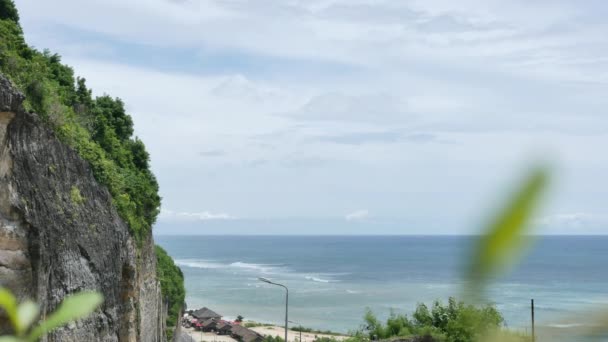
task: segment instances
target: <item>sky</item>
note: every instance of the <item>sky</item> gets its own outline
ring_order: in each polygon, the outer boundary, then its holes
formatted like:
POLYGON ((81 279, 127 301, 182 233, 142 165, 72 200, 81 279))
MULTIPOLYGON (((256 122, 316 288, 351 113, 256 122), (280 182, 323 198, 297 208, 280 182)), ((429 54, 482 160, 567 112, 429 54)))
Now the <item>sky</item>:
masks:
POLYGON ((608 21, 608 4, 604 1, 474 1, 426 0, 422 1, 342 0, 91 0, 17 1, 26 38, 31 45, 56 52, 84 78, 97 95, 108 94, 122 98, 135 122, 136 133, 147 145, 163 199, 162 211, 155 229, 156 234, 468 234, 478 232, 481 223, 497 209, 529 168, 540 161, 551 165, 553 182, 535 222, 535 232, 543 234, 608 234, 608 152, 608 21))

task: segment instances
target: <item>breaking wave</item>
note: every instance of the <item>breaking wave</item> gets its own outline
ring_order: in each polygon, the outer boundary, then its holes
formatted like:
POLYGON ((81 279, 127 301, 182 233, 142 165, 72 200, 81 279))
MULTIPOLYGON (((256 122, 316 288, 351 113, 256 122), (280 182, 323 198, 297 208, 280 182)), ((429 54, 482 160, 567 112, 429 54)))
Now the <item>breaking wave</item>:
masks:
POLYGON ((572 328, 586 326, 585 324, 579 323, 556 323, 552 324, 547 324, 548 327, 559 328, 572 328))
POLYGON ((189 259, 179 259, 174 262, 179 266, 204 269, 240 269, 248 271, 266 274, 290 272, 283 265, 262 264, 248 263, 239 261, 230 263, 221 263, 207 260, 189 259))
POLYGON ((204 260, 192 259, 179 259, 174 262, 179 266, 189 267, 191 268, 212 269, 216 269, 224 267, 225 265, 218 263, 213 262, 204 260))
POLYGON ((249 263, 238 261, 228 265, 229 267, 236 268, 244 269, 268 274, 273 273, 289 271, 284 267, 280 265, 262 264, 249 263))
POLYGON ((313 276, 305 276, 305 279, 315 282, 326 283, 335 282, 335 280, 325 279, 313 276))
POLYGON ((240 270, 239 272, 248 273, 252 275, 280 275, 283 277, 305 279, 312 282, 319 283, 333 283, 340 282, 333 277, 339 274, 304 274, 295 272, 284 265, 278 264, 261 264, 238 261, 230 263, 221 263, 216 261, 193 259, 179 259, 175 261, 178 266, 203 269, 223 270, 233 272, 240 270))

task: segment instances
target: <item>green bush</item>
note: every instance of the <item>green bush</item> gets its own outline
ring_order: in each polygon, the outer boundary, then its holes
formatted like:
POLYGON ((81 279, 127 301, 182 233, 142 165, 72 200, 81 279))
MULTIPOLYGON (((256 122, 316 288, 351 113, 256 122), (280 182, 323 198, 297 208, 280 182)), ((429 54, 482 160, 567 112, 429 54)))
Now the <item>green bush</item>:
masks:
POLYGON ((81 205, 85 200, 77 186, 72 186, 70 193, 71 200, 73 204, 77 205, 81 205))
POLYGON ((173 333, 173 328, 177 324, 184 305, 185 295, 184 280, 182 272, 180 268, 176 266, 172 258, 168 255, 164 249, 159 246, 156 246, 157 266, 157 272, 161 285, 163 298, 168 302, 168 314, 166 322, 168 340, 171 340, 173 333))
POLYGON ((15 22, 19 22, 19 17, 18 12, 13 2, 11 1, 0 1, 0 20, 10 20, 15 22))
POLYGON ((264 337, 263 342, 284 342, 284 339, 279 336, 272 336, 268 335, 264 337))
POLYGON ((321 330, 304 327, 300 325, 301 326, 294 326, 290 328, 290 330, 298 332, 313 333, 317 334, 334 335, 341 335, 341 334, 327 330, 321 330))
POLYGON ((243 325, 244 326, 248 328, 259 327, 269 327, 274 325, 272 324, 266 323, 262 323, 250 321, 246 322, 244 322, 243 325))
POLYGON ((447 305, 435 300, 431 309, 422 303, 418 305, 410 320, 407 315, 391 313, 385 324, 378 320, 371 310, 367 311, 364 317, 366 324, 365 330, 371 340, 387 339, 395 337, 432 336, 436 341, 459 342, 468 342, 477 341, 481 336, 501 328, 503 323, 503 317, 494 306, 490 305, 477 306, 469 305, 450 297, 447 305))
POLYGON ((339 340, 335 337, 328 337, 324 336, 315 338, 314 342, 369 342, 370 340, 367 336, 359 332, 358 332, 346 338, 347 339, 339 340))

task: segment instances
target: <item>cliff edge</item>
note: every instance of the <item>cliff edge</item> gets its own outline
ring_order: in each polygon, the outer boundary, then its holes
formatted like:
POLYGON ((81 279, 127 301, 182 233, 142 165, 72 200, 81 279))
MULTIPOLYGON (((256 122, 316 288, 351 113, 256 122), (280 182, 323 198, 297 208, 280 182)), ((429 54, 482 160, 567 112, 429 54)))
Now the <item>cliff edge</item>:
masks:
POLYGON ((52 332, 45 341, 166 341, 164 322, 167 308, 163 303, 160 286, 156 276, 156 259, 153 239, 150 233, 139 245, 129 232, 129 228, 118 214, 107 189, 96 181, 89 163, 83 160, 76 151, 62 143, 51 129, 44 125, 36 114, 27 113, 22 107, 23 95, 17 91, 6 78, 0 75, 0 282, 22 298, 30 298, 40 303, 43 317, 54 309, 66 295, 83 290, 95 290, 103 294, 105 300, 101 308, 89 317, 52 332))

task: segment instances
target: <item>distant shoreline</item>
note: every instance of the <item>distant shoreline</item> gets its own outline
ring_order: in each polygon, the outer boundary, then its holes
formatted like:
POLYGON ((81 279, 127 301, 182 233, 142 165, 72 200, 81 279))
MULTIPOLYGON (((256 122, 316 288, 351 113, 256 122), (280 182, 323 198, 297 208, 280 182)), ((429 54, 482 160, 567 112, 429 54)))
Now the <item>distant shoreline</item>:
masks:
MULTIPOLYGON (((244 326, 266 337, 266 336, 279 337, 284 338, 284 327, 279 325, 262 323, 248 320, 241 323, 244 326)), ((182 328, 182 331, 188 334, 196 341, 217 342, 238 342, 232 337, 224 335, 218 335, 213 332, 207 332, 197 331, 191 328, 182 328)), ((322 338, 324 337, 336 339, 338 341, 342 341, 349 337, 348 335, 331 332, 301 332, 301 342, 312 342, 318 338, 322 338)), ((288 342, 300 342, 300 332, 288 328, 288 342)))

